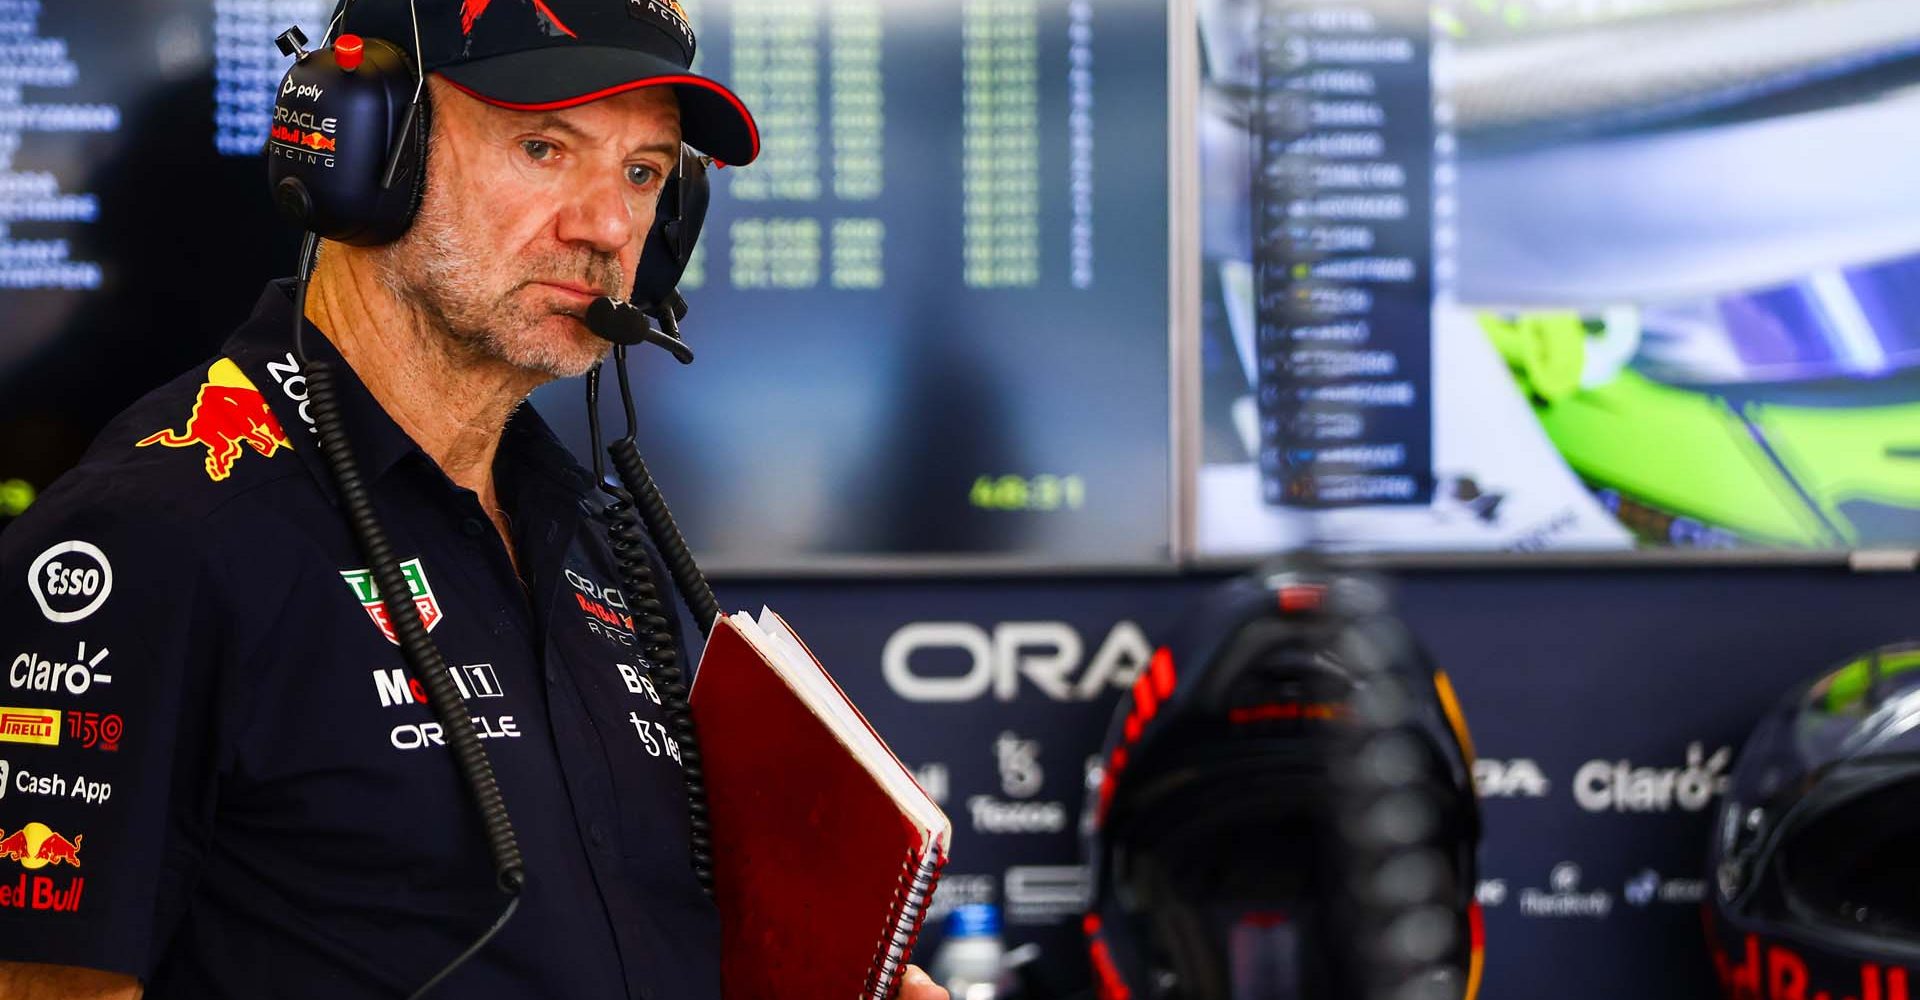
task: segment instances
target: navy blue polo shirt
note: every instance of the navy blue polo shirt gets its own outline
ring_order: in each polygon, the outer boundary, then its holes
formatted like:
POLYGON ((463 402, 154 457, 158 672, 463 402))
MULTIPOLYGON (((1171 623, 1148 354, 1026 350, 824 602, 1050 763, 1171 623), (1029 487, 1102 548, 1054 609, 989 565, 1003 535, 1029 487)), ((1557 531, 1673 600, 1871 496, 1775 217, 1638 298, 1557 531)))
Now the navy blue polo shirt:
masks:
MULTIPOLYGON (((113 421, 81 461, 0 537, 0 652, 8 661, 0 724, 0 958, 114 970, 142 978, 149 998, 392 997, 409 994, 490 925, 501 908, 476 811, 419 689, 410 681, 301 411, 307 385, 291 354, 291 284, 274 284, 216 358, 150 394, 113 421)), ((445 996, 700 999, 719 997, 719 916, 692 878, 679 748, 668 736, 656 668, 641 656, 617 581, 593 482, 527 405, 508 422, 495 469, 520 571, 473 493, 450 482, 341 364, 341 395, 355 451, 432 637, 440 647, 492 760, 527 862, 528 882, 518 914, 494 942, 441 988, 445 996)), ((308 328, 308 351, 338 362, 331 343, 308 328)))

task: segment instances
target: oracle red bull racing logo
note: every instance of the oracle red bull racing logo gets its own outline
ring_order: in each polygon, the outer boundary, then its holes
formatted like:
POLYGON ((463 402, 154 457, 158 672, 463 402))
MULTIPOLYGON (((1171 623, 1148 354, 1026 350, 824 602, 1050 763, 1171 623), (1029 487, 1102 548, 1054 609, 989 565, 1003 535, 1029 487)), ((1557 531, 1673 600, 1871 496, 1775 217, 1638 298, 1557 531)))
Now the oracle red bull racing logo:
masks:
POLYGON ((292 446, 261 393, 231 359, 222 358, 210 366, 185 427, 179 431, 164 429, 135 443, 137 447, 159 445, 175 448, 202 447, 206 450, 205 471, 215 483, 229 478, 234 464, 248 448, 267 459, 292 446))
POLYGON ((292 128, 282 125, 273 125, 269 138, 276 142, 319 152, 337 152, 337 139, 316 131, 308 131, 292 128))
POLYGON ((76 868, 80 867, 79 853, 85 835, 76 834, 72 839, 55 832, 45 825, 32 821, 13 833, 0 837, 0 859, 16 860, 22 867, 32 870, 52 865, 69 864, 76 868))

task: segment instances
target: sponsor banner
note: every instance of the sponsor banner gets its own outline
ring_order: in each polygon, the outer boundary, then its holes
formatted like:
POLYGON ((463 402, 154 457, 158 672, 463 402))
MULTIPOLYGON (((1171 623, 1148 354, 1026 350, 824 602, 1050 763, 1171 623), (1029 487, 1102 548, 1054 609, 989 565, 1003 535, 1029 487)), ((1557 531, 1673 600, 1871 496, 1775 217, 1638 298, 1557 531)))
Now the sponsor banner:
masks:
MULTIPOLYGON (((1653 573, 1527 575, 1491 571, 1479 576, 1409 571, 1397 580, 1399 603, 1410 627, 1448 671, 1484 758, 1474 770, 1486 817, 1477 896, 1485 909, 1488 964, 1481 997, 1555 997, 1577 982, 1580 995, 1692 1000, 1713 995, 1713 963, 1701 941, 1695 896, 1720 784, 1749 729, 1789 689, 1833 663, 1912 631, 1906 580, 1795 573, 1680 578, 1653 573), (1557 891, 1550 871, 1568 860, 1581 870, 1570 891, 1563 871, 1557 891)), ((792 622, 879 733, 941 799, 955 825, 954 861, 915 956, 925 963, 940 945, 945 902, 956 897, 1013 906, 1004 893, 1008 870, 1077 865, 1087 798, 1081 765, 1100 745, 1126 687, 1157 644, 1173 642, 1217 577, 1197 575, 1160 579, 891 580, 880 586, 742 580, 728 583, 730 606, 771 606, 792 622), (1023 772, 1031 741, 1041 784, 1031 796, 1023 772)), ((1052 923, 1004 923, 1006 946, 1039 945, 1042 974, 1068 992, 1088 984, 1086 944, 1075 916, 1052 923)), ((1856 984, 1832 993, 1830 1000, 1863 1000, 1856 984)))

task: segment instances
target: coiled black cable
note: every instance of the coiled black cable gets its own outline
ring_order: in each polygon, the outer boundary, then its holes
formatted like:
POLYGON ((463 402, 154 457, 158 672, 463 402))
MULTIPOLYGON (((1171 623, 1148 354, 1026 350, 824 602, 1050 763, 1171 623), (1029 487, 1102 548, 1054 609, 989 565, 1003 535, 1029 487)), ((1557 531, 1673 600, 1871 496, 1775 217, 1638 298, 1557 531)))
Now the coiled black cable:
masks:
POLYGON ((608 447, 616 472, 636 503, 639 514, 704 635, 709 634, 721 611, 708 582, 697 566, 688 546, 638 449, 631 387, 624 345, 614 349, 619 388, 627 416, 627 435, 608 447))
POLYGON ((688 808, 690 863, 698 884, 711 898, 713 890, 713 845, 704 768, 679 652, 677 615, 660 592, 643 540, 648 529, 706 635, 719 611, 710 587, 697 567, 641 457, 634 439, 635 421, 623 346, 614 350, 628 422, 628 434, 607 448, 624 489, 609 485, 600 461, 601 435, 598 414, 599 367, 587 376, 587 408, 597 482, 611 500, 602 510, 635 632, 648 659, 658 670, 663 713, 667 717, 670 735, 678 745, 688 808), (653 499, 665 531, 643 523, 633 499, 636 494, 653 499), (694 595, 699 594, 712 612, 703 615, 694 595))
POLYGON ((309 232, 303 244, 294 305, 294 351, 308 382, 308 406, 319 447, 335 486, 349 529, 373 577, 407 668, 426 690, 428 702, 460 773, 468 785, 480 814, 499 889, 512 898, 498 920, 470 947, 411 996, 420 997, 486 944, 515 912, 525 881, 525 866, 508 812, 486 751, 445 662, 423 624, 395 552, 379 520, 351 447, 330 364, 309 358, 305 352, 304 317, 307 288, 318 240, 309 232))

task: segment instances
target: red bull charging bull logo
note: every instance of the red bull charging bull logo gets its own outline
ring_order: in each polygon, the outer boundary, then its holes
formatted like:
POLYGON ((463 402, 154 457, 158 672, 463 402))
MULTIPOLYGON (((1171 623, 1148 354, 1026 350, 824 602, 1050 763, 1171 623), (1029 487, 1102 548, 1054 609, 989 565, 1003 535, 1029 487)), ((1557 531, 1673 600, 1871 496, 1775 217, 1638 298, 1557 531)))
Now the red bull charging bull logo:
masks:
POLYGON ((85 835, 75 835, 71 840, 38 822, 31 822, 12 834, 0 836, 0 859, 11 859, 28 869, 38 869, 50 865, 69 864, 76 868, 80 867, 79 853, 85 835))
POLYGON ((276 124, 271 128, 270 137, 273 141, 320 152, 337 152, 337 139, 316 131, 307 131, 276 124))
POLYGON ((205 468, 211 480, 218 482, 228 478, 234 464, 248 447, 266 459, 291 446, 282 428, 260 392, 233 361, 222 357, 209 368, 206 382, 201 387, 185 428, 177 432, 167 428, 136 442, 137 448, 158 444, 175 448, 202 446, 206 449, 205 468))

